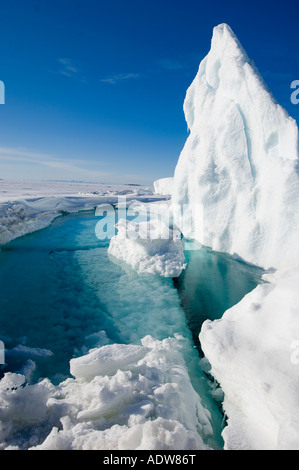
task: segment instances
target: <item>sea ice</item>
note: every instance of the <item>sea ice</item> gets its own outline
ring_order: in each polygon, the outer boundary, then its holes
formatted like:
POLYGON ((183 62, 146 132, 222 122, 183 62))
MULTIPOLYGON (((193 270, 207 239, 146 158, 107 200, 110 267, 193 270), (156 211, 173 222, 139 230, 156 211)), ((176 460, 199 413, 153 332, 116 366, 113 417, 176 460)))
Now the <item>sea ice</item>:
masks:
POLYGON ((136 185, 111 185, 84 183, 24 181, 12 181, 0 180, 0 246, 18 237, 46 227, 57 217, 64 213, 71 213, 83 210, 92 210, 100 204, 116 204, 121 197, 126 198, 127 204, 133 200, 146 203, 150 201, 158 201, 165 200, 165 196, 159 195, 154 195, 150 188, 136 185))
POLYGON ((164 195, 170 195, 172 194, 173 182, 173 177, 166 177, 168 178, 163 178, 155 181, 153 185, 154 187, 154 192, 155 194, 164 195))
POLYGON ((182 244, 180 231, 176 229, 170 229, 161 219, 158 218, 147 221, 137 223, 122 219, 117 224, 118 234, 111 238, 108 253, 124 261, 129 264, 140 274, 147 274, 158 275, 166 277, 178 277, 184 268, 184 253, 182 244))
POLYGON ((201 400, 191 384, 183 355, 191 346, 183 337, 169 338, 159 341, 148 336, 143 338, 140 345, 108 345, 94 350, 72 362, 71 369, 77 377, 68 379, 54 387, 47 378, 33 385, 25 384, 25 377, 20 374, 7 373, 0 382, 0 440, 2 449, 63 450, 74 449, 131 450, 135 449, 188 450, 193 449, 204 450, 210 447, 203 443, 202 435, 207 442, 212 435, 209 411, 203 407, 201 400))

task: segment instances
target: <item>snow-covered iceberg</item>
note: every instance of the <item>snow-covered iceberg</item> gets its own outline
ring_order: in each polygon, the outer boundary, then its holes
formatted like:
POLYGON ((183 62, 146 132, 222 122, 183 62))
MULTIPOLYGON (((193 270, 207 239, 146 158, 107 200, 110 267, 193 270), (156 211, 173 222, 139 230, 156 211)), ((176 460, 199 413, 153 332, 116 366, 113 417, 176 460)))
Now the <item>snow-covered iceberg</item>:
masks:
POLYGON ((179 276, 185 266, 184 261, 184 254, 180 231, 176 229, 170 229, 159 217, 151 220, 138 223, 122 219, 117 224, 118 233, 111 238, 108 253, 124 261, 129 264, 140 274, 149 274, 175 278, 179 276))
POLYGON ((218 251, 226 252, 269 270, 264 282, 234 307, 226 312, 221 320, 204 322, 199 338, 204 352, 212 367, 211 372, 223 389, 225 397, 223 407, 228 421, 223 434, 226 449, 299 449, 299 363, 298 294, 299 272, 299 222, 298 129, 295 122, 274 99, 253 63, 228 25, 222 24, 214 28, 211 50, 201 63, 197 74, 186 95, 184 110, 190 133, 175 170, 172 197, 174 220, 184 233, 182 221, 187 208, 193 204, 201 204, 203 211, 203 228, 194 235, 198 241, 218 251), (270 268, 274 268, 275 273, 270 274, 270 268))

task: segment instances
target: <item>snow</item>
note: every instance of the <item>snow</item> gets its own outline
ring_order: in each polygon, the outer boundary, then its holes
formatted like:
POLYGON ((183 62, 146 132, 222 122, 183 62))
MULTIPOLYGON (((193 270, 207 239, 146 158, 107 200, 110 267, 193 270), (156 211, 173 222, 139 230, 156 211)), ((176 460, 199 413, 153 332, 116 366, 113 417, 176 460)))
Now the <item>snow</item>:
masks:
POLYGON ((64 212, 71 213, 83 210, 92 210, 100 204, 116 204, 121 197, 126 199, 128 203, 133 200, 138 202, 161 201, 166 197, 153 195, 152 191, 149 187, 128 185, 115 185, 84 183, 27 181, 20 181, 0 180, 0 245, 7 243, 13 239, 31 232, 44 228, 64 212))
POLYGON ((298 340, 299 224, 298 137, 298 129, 295 122, 275 100, 267 88, 253 63, 228 25, 222 24, 214 28, 211 50, 201 63, 197 74, 186 95, 184 110, 190 133, 175 169, 172 197, 174 221, 186 235, 178 208, 198 203, 203 207, 203 227, 194 234, 195 239, 217 251, 222 251, 268 270, 264 277, 265 282, 244 297, 242 301, 226 312, 220 320, 206 321, 203 325, 199 337, 204 354, 211 365, 211 373, 219 383, 224 393, 223 409, 227 417, 227 425, 223 433, 226 449, 234 450, 245 449, 298 449, 299 435, 299 397, 298 340))
POLYGON ((163 178, 155 181, 154 184, 154 192, 155 194, 166 195, 170 195, 172 194, 173 182, 173 177, 166 177, 168 178, 163 178))
POLYGON ((137 346, 115 344, 92 350, 85 356, 75 359, 71 364, 71 370, 79 377, 69 378, 55 387, 47 378, 33 385, 26 384, 25 377, 20 374, 7 373, 0 383, 0 444, 2 449, 63 450, 74 449, 82 450, 101 449, 118 450, 165 449, 209 449, 200 436, 201 435, 208 439, 212 432, 209 413, 203 406, 190 381, 183 355, 190 347, 188 342, 182 337, 167 338, 160 342, 147 335, 137 346))
POLYGON ((299 349, 299 329, 298 316, 299 294, 298 290, 299 276, 299 267, 293 269, 265 276, 268 282, 259 286, 238 304, 226 312, 221 320, 204 323, 200 336, 204 351, 212 366, 212 373, 220 383, 225 393, 224 409, 228 417, 228 425, 224 432, 226 449, 269 450, 277 449, 288 450, 299 450, 299 423, 298 419, 299 397, 299 365, 295 359, 299 349))
POLYGON ((299 227, 299 184, 297 168, 298 162, 298 130, 295 122, 271 95, 258 72, 229 26, 222 24, 214 28, 210 53, 202 60, 197 74, 187 92, 184 104, 184 111, 190 134, 182 151, 175 170, 172 195, 175 222, 184 234, 183 223, 179 216, 179 207, 185 206, 184 215, 188 215, 188 207, 194 204, 203 204, 203 231, 198 229, 194 236, 196 240, 216 251, 224 251, 265 268, 279 267, 299 260, 299 246, 297 242, 299 227))
POLYGON ((88 355, 73 359, 70 362, 70 371, 73 376, 80 379, 82 377, 91 379, 98 375, 110 375, 116 372, 120 368, 133 364, 142 358, 146 354, 147 350, 141 346, 131 345, 123 345, 114 344, 110 345, 107 345, 90 352, 88 355))
POLYGON ((148 221, 137 223, 122 219, 117 224, 118 234, 111 238, 108 253, 124 261, 129 264, 140 274, 148 274, 174 278, 180 275, 185 266, 184 261, 184 254, 180 231, 171 229, 159 218, 148 221))

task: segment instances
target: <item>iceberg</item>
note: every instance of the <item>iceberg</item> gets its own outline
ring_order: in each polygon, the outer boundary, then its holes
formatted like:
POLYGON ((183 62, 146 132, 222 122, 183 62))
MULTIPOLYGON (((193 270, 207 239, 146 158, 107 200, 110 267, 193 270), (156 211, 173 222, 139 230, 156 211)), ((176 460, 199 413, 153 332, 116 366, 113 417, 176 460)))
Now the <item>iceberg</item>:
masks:
POLYGON ((298 129, 294 119, 276 102, 253 63, 228 25, 221 24, 214 28, 210 51, 200 64, 198 72, 186 95, 184 110, 190 133, 177 163, 173 181, 172 204, 174 221, 184 234, 184 213, 179 208, 201 203, 203 210, 203 228, 193 234, 196 240, 214 250, 228 253, 267 270, 263 277, 264 282, 247 295, 218 320, 204 322, 199 337, 204 354, 211 365, 211 373, 220 385, 224 393, 223 408, 227 418, 227 424, 223 432, 224 448, 229 450, 284 449, 299 449, 299 367, 298 363, 299 339, 298 317, 299 249, 298 237, 299 231, 298 129))
POLYGON ((299 206, 298 151, 298 130, 295 120, 275 101, 253 63, 228 25, 222 24, 214 28, 210 53, 202 60, 197 74, 187 92, 184 104, 184 111, 190 133, 178 161, 174 174, 172 199, 175 222, 184 234, 184 219, 179 214, 181 205, 185 207, 184 214, 188 214, 187 208, 195 203, 203 206, 203 230, 195 233, 196 240, 216 251, 227 252, 266 269, 292 263, 299 258, 299 247, 297 235, 299 231, 299 206))

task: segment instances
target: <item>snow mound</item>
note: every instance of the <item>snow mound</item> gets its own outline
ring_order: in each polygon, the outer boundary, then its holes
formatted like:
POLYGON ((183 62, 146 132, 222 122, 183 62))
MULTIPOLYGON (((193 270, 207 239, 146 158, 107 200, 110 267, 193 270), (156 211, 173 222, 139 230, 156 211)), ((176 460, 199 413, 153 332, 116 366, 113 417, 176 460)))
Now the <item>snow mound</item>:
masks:
POLYGON ((190 134, 182 151, 175 170, 172 195, 174 210, 174 220, 184 235, 183 224, 179 213, 180 207, 185 206, 184 214, 188 214, 187 208, 193 204, 201 204, 203 208, 203 230, 195 234, 197 241, 216 250, 235 254, 249 262, 267 268, 287 265, 299 259, 299 246, 298 242, 299 221, 298 136, 297 124, 274 99, 254 65, 228 25, 222 24, 214 28, 210 52, 202 61, 195 79, 187 91, 184 103, 184 111, 190 134))
POLYGON ((108 253, 124 261, 130 265, 140 274, 147 274, 158 275, 166 277, 178 277, 185 267, 183 247, 181 240, 181 235, 179 231, 170 229, 166 224, 159 219, 153 219, 148 222, 143 222, 137 223, 121 219, 116 226, 118 230, 118 234, 111 238, 108 253))
POLYGON ((160 342, 147 335, 141 342, 140 346, 114 344, 90 351, 87 355, 73 361, 71 366, 78 378, 69 378, 55 387, 47 378, 33 385, 26 384, 24 375, 7 373, 0 382, 0 449, 59 450, 99 450, 186 449, 208 449, 201 436, 208 441, 212 434, 211 417, 192 385, 186 367, 184 356, 190 348, 188 341, 181 337, 167 338, 160 342))
POLYGON ((169 177, 167 178, 163 178, 155 181, 153 185, 154 185, 154 192, 155 194, 164 195, 170 195, 172 194, 173 186, 173 177, 169 177))

